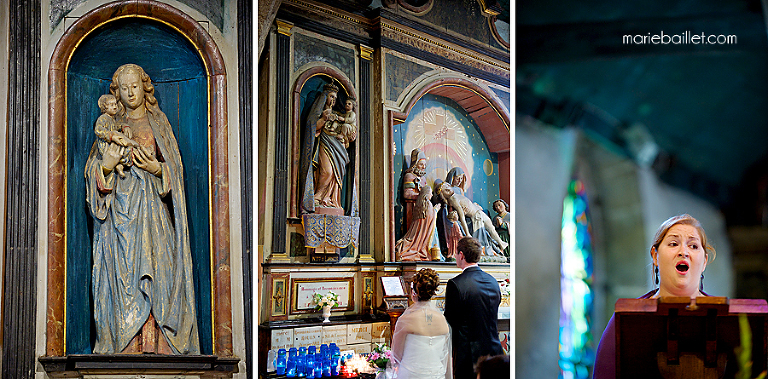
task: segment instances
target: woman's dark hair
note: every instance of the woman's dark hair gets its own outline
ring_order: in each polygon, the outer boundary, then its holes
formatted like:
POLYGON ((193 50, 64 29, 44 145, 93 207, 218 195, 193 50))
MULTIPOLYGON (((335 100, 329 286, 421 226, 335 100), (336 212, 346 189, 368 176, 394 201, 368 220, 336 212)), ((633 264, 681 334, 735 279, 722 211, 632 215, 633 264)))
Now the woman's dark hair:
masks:
POLYGON ((423 268, 414 275, 412 284, 419 301, 425 301, 430 299, 435 294, 440 282, 438 273, 434 270, 429 268, 423 268))

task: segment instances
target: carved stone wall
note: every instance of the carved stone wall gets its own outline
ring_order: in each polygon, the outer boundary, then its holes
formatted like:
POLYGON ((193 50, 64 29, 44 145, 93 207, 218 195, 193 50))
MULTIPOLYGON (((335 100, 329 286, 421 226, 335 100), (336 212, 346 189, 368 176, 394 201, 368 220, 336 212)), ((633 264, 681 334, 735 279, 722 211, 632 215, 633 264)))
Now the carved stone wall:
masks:
MULTIPOLYGON (((197 10, 207 17, 219 30, 223 28, 226 1, 222 0, 217 1, 203 0, 178 0, 181 2, 197 10)), ((49 19, 51 29, 55 29, 62 20, 74 9, 88 0, 50 0, 50 10, 49 19)))

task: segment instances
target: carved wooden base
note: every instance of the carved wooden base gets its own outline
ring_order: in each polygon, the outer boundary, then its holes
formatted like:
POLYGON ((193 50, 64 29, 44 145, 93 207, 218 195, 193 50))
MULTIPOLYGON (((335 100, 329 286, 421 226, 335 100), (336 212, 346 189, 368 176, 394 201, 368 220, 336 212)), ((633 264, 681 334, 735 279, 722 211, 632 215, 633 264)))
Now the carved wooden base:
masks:
POLYGON ((238 358, 223 358, 211 355, 169 355, 147 354, 116 354, 112 355, 70 355, 62 357, 40 357, 39 361, 48 375, 53 378, 67 378, 102 375, 128 374, 133 375, 147 375, 177 377, 181 375, 196 375, 206 378, 231 378, 233 374, 238 372, 238 358))

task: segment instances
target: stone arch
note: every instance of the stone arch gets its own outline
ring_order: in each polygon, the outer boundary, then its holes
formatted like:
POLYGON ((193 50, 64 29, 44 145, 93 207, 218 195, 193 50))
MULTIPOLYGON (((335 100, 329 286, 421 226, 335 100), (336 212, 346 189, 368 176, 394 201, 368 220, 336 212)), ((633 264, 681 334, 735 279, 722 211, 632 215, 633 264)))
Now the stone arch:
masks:
POLYGON ((457 77, 440 77, 435 79, 429 78, 425 79, 426 83, 412 89, 403 102, 402 112, 394 112, 393 117, 396 124, 403 122, 407 117, 414 105, 427 93, 452 99, 464 109, 477 124, 489 144, 489 151, 496 153, 510 151, 510 138, 508 138, 510 129, 510 117, 506 107, 501 104, 497 96, 487 89, 468 79, 457 77))
MULTIPOLYGON (((333 67, 325 65, 320 65, 307 68, 297 76, 291 93, 293 102, 291 131, 292 137, 291 189, 290 198, 289 218, 294 218, 299 217, 298 202, 299 165, 300 157, 301 115, 301 91, 308 80, 314 76, 323 75, 331 78, 337 80, 345 92, 359 101, 359 95, 351 81, 348 77, 338 70, 333 67)), ((355 154, 355 178, 357 178, 357 171, 359 154, 355 154)))
POLYGON ((229 231, 228 137, 226 84, 227 80, 224 60, 218 47, 212 38, 199 23, 183 12, 169 5, 151 0, 136 0, 126 3, 114 2, 100 6, 86 13, 64 32, 53 52, 48 72, 48 131, 49 135, 48 146, 48 289, 46 323, 46 356, 63 356, 65 352, 64 335, 65 331, 66 275, 66 167, 67 161, 66 110, 67 106, 66 77, 70 60, 81 42, 92 32, 102 26, 116 20, 128 18, 137 18, 153 20, 169 26, 183 36, 195 47, 205 66, 208 85, 208 122, 210 127, 208 136, 210 175, 210 223, 218 227, 211 229, 211 259, 213 263, 211 285, 213 308, 213 354, 224 357, 233 356, 232 336, 231 293, 229 258, 230 252, 229 231))

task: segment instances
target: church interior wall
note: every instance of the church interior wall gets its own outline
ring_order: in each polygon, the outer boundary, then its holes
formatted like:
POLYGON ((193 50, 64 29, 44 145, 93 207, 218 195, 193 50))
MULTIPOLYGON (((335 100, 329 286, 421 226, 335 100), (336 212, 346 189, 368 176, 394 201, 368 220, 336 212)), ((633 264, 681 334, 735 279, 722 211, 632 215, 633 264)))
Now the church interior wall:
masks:
MULTIPOLYGON (((229 127, 225 142, 229 153, 226 158, 228 169, 228 186, 231 192, 228 198, 229 224, 229 266, 232 327, 232 353, 239 358, 239 373, 234 377, 245 377, 245 353, 243 293, 242 241, 240 225, 241 211, 241 198, 239 194, 240 182, 239 113, 237 37, 237 1, 228 0, 217 3, 189 0, 185 1, 164 1, 193 18, 210 34, 222 56, 227 75, 225 88, 227 92, 226 117, 223 122, 229 127)), ((43 2, 41 12, 42 24, 41 85, 40 166, 40 204, 48 204, 48 187, 48 164, 47 147, 49 138, 48 131, 48 72, 54 49, 68 27, 86 13, 109 2, 104 0, 70 1, 57 1, 43 2)), ((48 208, 42 205, 39 210, 38 281, 36 326, 37 332, 36 350, 38 356, 46 355, 45 336, 47 293, 45 286, 47 280, 48 242, 47 238, 48 208)), ((37 371, 36 376, 45 376, 45 371, 37 371)), ((37 364, 38 370, 43 369, 37 364)))
POLYGON ((577 135, 573 130, 556 131, 543 125, 529 125, 517 119, 515 131, 515 266, 515 345, 516 378, 554 378, 559 374, 557 362, 558 358, 560 275, 560 236, 563 200, 570 178, 577 135))
POLYGON ((702 222, 710 242, 717 251, 717 257, 705 272, 705 288, 718 288, 717 296, 734 296, 731 250, 722 213, 703 199, 663 183, 654 173, 622 155, 614 147, 591 134, 571 127, 555 128, 526 117, 518 117, 515 134, 516 146, 516 257, 516 376, 521 377, 545 377, 557 375, 558 348, 558 319, 560 315, 560 229, 566 185, 572 177, 580 178, 585 184, 592 227, 593 267, 592 285, 594 300, 591 322, 594 350, 613 311, 615 301, 619 298, 636 298, 654 288, 649 247, 658 226, 669 217, 687 212, 702 222))

